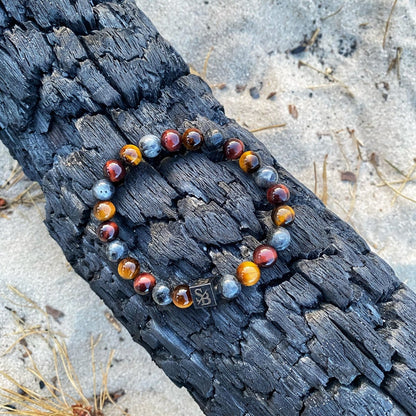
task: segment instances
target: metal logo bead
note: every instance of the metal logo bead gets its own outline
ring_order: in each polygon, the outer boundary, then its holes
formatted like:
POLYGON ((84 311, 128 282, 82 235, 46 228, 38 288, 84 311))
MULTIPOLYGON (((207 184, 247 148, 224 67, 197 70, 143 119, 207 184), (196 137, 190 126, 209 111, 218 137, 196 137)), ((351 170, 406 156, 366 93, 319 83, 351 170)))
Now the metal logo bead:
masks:
POLYGON ((216 306, 216 301, 214 291, 211 283, 203 283, 190 286, 191 295, 194 302, 194 306, 199 309, 203 308, 216 306))

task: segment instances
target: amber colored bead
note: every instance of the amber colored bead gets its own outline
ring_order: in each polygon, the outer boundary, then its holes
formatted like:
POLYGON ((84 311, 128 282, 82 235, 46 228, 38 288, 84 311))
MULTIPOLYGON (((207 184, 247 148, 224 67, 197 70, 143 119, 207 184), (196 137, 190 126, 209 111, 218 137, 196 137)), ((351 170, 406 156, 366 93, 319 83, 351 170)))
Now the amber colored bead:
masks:
POLYGON ((243 153, 245 148, 244 143, 240 140, 236 138, 234 138, 226 141, 223 148, 224 150, 224 154, 226 159, 232 160, 239 159, 240 157, 243 153))
POLYGON ((117 224, 115 222, 111 221, 107 221, 100 224, 97 229, 97 234, 99 238, 102 242, 108 242, 112 241, 117 238, 119 232, 119 228, 117 224))
POLYGON ((168 129, 162 134, 161 139, 161 143, 163 147, 167 150, 171 152, 174 152, 179 150, 181 146, 181 138, 179 132, 173 129, 168 129))
POLYGON ((244 261, 238 266, 236 275, 241 284, 245 286, 252 286, 256 284, 259 280, 261 275, 260 269, 259 269, 258 265, 253 262, 248 261, 244 261))
POLYGON ((256 171, 260 168, 261 163, 260 158, 255 152, 251 151, 247 151, 240 156, 239 163, 240 167, 244 172, 248 173, 252 173, 256 171))
POLYGON ((128 144, 121 148, 121 149, 119 153, 121 159, 126 163, 133 166, 137 166, 142 160, 142 155, 140 150, 137 146, 130 144, 128 144))
POLYGON ((254 250, 253 255, 253 259, 254 263, 258 265, 260 267, 270 267, 276 263, 278 257, 277 252, 274 247, 273 247, 269 245, 260 245, 254 250))
POLYGON ((100 221, 107 221, 111 219, 115 215, 116 211, 116 209, 114 205, 111 201, 100 201, 95 204, 93 211, 93 213, 96 219, 100 221))
POLYGON ((175 306, 182 309, 190 307, 193 303, 190 290, 188 286, 184 285, 180 285, 175 288, 172 293, 172 300, 175 306))
POLYGON ((203 144, 204 140, 203 133, 199 130, 194 128, 190 128, 183 133, 182 138, 182 143, 187 150, 196 150, 200 149, 203 144))
POLYGON ((283 205, 273 209, 272 214, 272 219, 275 225, 278 226, 282 226, 289 225, 293 223, 295 219, 295 212, 292 207, 291 207, 287 205, 283 205))
POLYGON ((126 172, 125 168, 120 160, 110 160, 105 163, 104 168, 104 175, 112 182, 119 182, 125 178, 126 172))
POLYGON ((148 273, 141 273, 136 277, 135 278, 133 284, 134 289, 138 294, 142 295, 146 295, 150 293, 156 284, 156 280, 154 276, 152 274, 148 273))
POLYGON ((129 257, 127 257, 119 262, 118 267, 118 271, 119 275, 124 279, 129 280, 136 278, 139 274, 140 272, 140 263, 136 259, 129 257))
POLYGON ((289 200, 290 196, 290 192, 288 188, 284 185, 282 184, 278 184, 272 186, 268 188, 267 193, 267 200, 272 204, 277 205, 286 203, 289 200))

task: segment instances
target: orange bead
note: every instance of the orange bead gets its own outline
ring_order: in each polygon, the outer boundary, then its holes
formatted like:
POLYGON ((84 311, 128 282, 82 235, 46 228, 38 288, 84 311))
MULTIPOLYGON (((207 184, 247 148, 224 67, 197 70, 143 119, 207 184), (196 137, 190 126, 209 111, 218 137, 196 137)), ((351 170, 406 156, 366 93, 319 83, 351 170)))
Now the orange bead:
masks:
POLYGON ((259 267, 253 262, 248 261, 244 261, 238 266, 237 271, 237 277, 241 284, 245 286, 253 286, 259 281, 261 274, 259 267))
POLYGON ((295 211, 290 206, 286 205, 282 205, 273 209, 272 214, 272 219, 275 225, 278 226, 282 226, 289 225, 293 223, 295 219, 295 211))
POLYGON ((193 303, 189 287, 186 285, 180 285, 175 288, 172 293, 172 300, 175 306, 182 309, 190 307, 193 303))
POLYGON ((129 257, 127 257, 119 262, 118 267, 118 271, 119 275, 124 279, 129 280, 136 278, 139 274, 140 272, 140 263, 136 259, 129 257))
POLYGON ((187 150, 196 150, 200 149, 203 144, 204 140, 203 134, 200 130, 193 128, 189 128, 191 129, 186 130, 182 136, 181 139, 182 143, 187 150))
POLYGON ((252 173, 256 171, 260 168, 261 163, 260 158, 255 152, 251 151, 247 151, 242 154, 239 160, 239 164, 241 169, 245 172, 248 173, 252 173))
POLYGON ((107 221, 111 219, 115 215, 116 211, 116 209, 114 205, 111 201, 100 201, 95 204, 93 211, 93 213, 96 219, 100 221, 107 221))
POLYGON ((133 166, 137 166, 142 160, 142 155, 140 150, 137 146, 130 144, 128 144, 123 147, 120 151, 120 158, 126 163, 133 166))

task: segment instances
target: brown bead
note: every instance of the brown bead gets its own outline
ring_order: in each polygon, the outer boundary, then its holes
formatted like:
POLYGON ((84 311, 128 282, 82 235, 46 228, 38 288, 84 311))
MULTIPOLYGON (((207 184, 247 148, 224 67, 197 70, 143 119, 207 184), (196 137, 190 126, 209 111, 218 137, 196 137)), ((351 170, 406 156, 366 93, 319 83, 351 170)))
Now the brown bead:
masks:
POLYGON ((272 186, 268 188, 267 193, 267 199, 271 204, 278 205, 286 203, 289 200, 290 196, 290 192, 288 188, 284 185, 282 184, 278 184, 272 186))
POLYGON ((232 138, 232 139, 227 140, 224 145, 224 154, 226 159, 232 160, 239 159, 240 157, 243 153, 245 148, 244 143, 240 140, 236 138, 232 138))
POLYGON ((112 182, 119 182, 125 178, 126 172, 125 168, 120 160, 110 160, 105 163, 104 168, 104 175, 112 182))
POLYGON ((120 158, 126 163, 133 166, 137 166, 142 160, 142 155, 140 150, 137 146, 130 144, 123 146, 120 152, 120 158))
POLYGON ((272 214, 272 219, 275 225, 278 226, 282 226, 289 225, 293 223, 295 219, 295 212, 292 207, 291 207, 287 205, 283 205, 273 209, 272 214))
POLYGON ((260 245, 254 250, 253 255, 253 261, 260 267, 270 267, 276 263, 278 256, 276 251, 275 248, 269 245, 260 245))
POLYGON ((139 261, 131 257, 127 257, 119 262, 118 267, 118 272, 120 276, 124 279, 129 280, 136 278, 139 275, 140 271, 140 265, 139 261))
POLYGON ((260 158, 255 152, 251 151, 247 151, 242 154, 239 160, 239 164, 241 169, 245 172, 248 173, 252 173, 256 171, 260 168, 261 163, 260 158))
POLYGON ((116 211, 116 209, 114 205, 111 201, 100 201, 95 204, 95 205, 93 209, 93 213, 96 219, 100 221, 107 221, 111 219, 115 215, 116 211))
POLYGON ((245 286, 252 286, 256 284, 259 280, 261 275, 260 269, 259 269, 258 265, 253 262, 248 261, 244 261, 238 266, 236 275, 241 284, 245 286))
POLYGON ((146 295, 150 293, 156 284, 156 280, 154 276, 152 274, 148 273, 141 273, 136 277, 135 278, 133 284, 134 289, 138 294, 142 295, 146 295))
POLYGON ((172 293, 172 299, 173 303, 179 308, 183 308, 182 309, 190 307, 193 303, 190 290, 188 286, 186 285, 180 285, 175 288, 172 293))
POLYGON ((117 238, 117 237, 119 233, 119 228, 117 224, 115 222, 111 221, 107 221, 100 224, 97 229, 97 234, 99 238, 102 242, 108 242, 112 241, 117 238))
POLYGON ((179 132, 173 129, 168 129, 162 134, 161 139, 161 143, 163 147, 167 150, 171 152, 174 152, 179 150, 181 146, 181 138, 179 132))
POLYGON ((199 130, 194 128, 190 128, 184 132, 181 139, 184 146, 187 150, 196 150, 200 149, 203 144, 204 140, 203 133, 199 130))

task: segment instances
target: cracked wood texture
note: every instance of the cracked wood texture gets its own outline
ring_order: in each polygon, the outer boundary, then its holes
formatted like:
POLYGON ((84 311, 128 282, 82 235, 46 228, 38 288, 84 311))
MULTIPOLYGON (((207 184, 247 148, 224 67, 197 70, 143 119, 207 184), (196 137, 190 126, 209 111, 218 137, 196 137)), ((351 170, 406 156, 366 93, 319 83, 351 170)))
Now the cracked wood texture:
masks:
MULTIPOLYGON (((252 135, 224 115, 223 109, 201 78, 190 75, 187 66, 132 1, 62 0, 0 0, 0 136, 29 177, 40 182, 46 196, 47 226, 76 271, 87 281, 134 337, 174 382, 188 389, 206 415, 251 416, 416 415, 416 297, 350 227, 325 208, 315 196, 286 172, 252 135), (290 186, 298 219, 291 228, 292 243, 274 267, 263 272, 260 285, 244 289, 237 301, 202 310, 157 307, 151 300, 135 294, 131 284, 118 278, 114 265, 106 261, 91 218, 92 185, 101 175, 103 162, 116 156, 119 148, 126 143, 137 143, 142 134, 159 134, 167 128, 183 129, 194 124, 203 130, 220 129, 226 137, 241 137, 250 149, 259 152, 265 164, 275 164, 282 181, 290 186)), ((219 152, 204 151, 143 163, 131 173, 115 197, 122 238, 145 268, 173 284, 192 281, 215 274, 233 273, 239 262, 266 237, 266 229, 271 227, 265 196, 234 163, 222 161, 219 152)))

